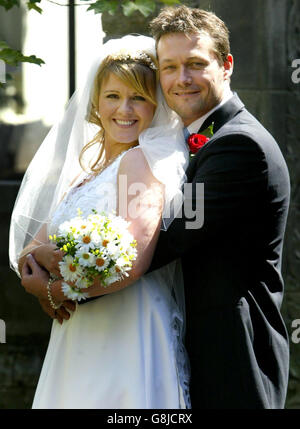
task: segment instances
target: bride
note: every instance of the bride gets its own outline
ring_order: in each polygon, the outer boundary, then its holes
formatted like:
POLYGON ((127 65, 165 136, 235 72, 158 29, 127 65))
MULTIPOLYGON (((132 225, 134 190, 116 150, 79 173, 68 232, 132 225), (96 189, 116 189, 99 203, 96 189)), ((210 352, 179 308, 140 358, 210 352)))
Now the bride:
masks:
POLYGON ((154 40, 145 36, 126 36, 120 39, 108 41, 102 48, 101 57, 92 65, 85 88, 72 97, 61 122, 51 130, 32 161, 24 177, 12 216, 10 234, 10 259, 12 268, 20 275, 26 291, 36 296, 45 311, 54 319, 49 343, 34 399, 33 408, 69 408, 136 409, 140 408, 173 409, 190 407, 188 388, 188 362, 183 344, 184 334, 184 295, 180 264, 176 262, 140 277, 150 264, 163 216, 180 194, 189 153, 183 142, 181 121, 166 106, 158 86, 154 40), (54 234, 61 223, 76 216, 79 207, 85 217, 94 209, 108 213, 114 211, 130 222, 129 230, 137 241, 138 256, 128 277, 105 288, 96 283, 91 288, 93 298, 74 302, 63 292, 58 263, 64 255, 48 240, 49 234, 54 234), (136 185, 143 185, 137 195, 131 191, 136 185), (134 203, 135 213, 126 209, 134 203))

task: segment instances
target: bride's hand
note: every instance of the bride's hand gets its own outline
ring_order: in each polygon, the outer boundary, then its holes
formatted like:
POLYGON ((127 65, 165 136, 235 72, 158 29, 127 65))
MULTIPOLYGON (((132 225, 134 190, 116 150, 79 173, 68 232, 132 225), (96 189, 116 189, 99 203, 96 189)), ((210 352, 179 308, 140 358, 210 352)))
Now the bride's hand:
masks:
POLYGON ((48 299, 47 292, 47 285, 49 278, 49 274, 46 270, 39 266, 39 265, 31 254, 28 254, 22 268, 21 277, 21 283, 27 292, 35 296, 40 299, 48 299))
MULTIPOLYGON (((40 266, 32 255, 28 254, 22 268, 21 276, 22 280, 21 283, 24 287, 27 292, 34 295, 39 299, 48 299, 48 291, 47 287, 49 279, 49 274, 44 268, 40 266)), ((67 301, 69 301, 62 290, 62 283, 63 279, 61 278, 54 281, 51 285, 51 295, 53 300, 56 305, 63 304, 67 301)))
POLYGON ((48 272, 53 274, 56 276, 60 277, 59 263, 64 255, 62 251, 57 249, 56 245, 49 243, 50 244, 45 244, 36 248, 32 253, 35 259, 41 267, 45 268, 48 272))
MULTIPOLYGON (((26 256, 26 260, 22 268, 21 276, 22 280, 21 283, 24 287, 27 292, 34 295, 39 299, 48 300, 48 291, 47 286, 49 278, 49 273, 37 263, 34 257, 30 254, 26 256)), ((61 288, 61 280, 59 279, 53 282, 51 286, 51 292, 52 298, 57 305, 64 304, 67 300, 61 288)))
POLYGON ((52 308, 48 299, 39 299, 39 302, 44 312, 48 314, 52 319, 57 319, 60 324, 62 324, 64 319, 65 320, 69 320, 70 316, 70 312, 68 311, 74 312, 76 309, 76 303, 70 300, 64 301, 62 305, 59 309, 55 310, 52 308))

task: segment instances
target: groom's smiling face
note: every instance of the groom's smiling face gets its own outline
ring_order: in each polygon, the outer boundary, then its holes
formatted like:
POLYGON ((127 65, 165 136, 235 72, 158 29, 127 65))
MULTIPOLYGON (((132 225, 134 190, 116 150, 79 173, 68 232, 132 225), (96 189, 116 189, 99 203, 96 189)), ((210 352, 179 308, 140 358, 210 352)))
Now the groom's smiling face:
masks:
POLYGON ((202 116, 222 101, 225 87, 229 85, 230 77, 232 73, 233 63, 232 56, 228 55, 228 60, 221 65, 214 50, 214 44, 212 39, 208 35, 200 34, 191 34, 187 37, 184 33, 171 33, 162 36, 158 43, 157 49, 159 64, 161 85, 168 105, 181 116, 185 126, 187 126, 202 116))

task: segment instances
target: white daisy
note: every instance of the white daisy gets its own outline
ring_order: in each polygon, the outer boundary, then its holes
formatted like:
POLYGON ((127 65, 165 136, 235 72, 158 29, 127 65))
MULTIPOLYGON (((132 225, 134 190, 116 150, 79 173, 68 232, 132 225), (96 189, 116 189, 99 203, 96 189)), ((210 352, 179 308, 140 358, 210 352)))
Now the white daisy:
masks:
POLYGON ((88 230, 86 234, 79 234, 79 235, 76 240, 77 242, 76 247, 77 249, 82 248, 84 248, 87 253, 90 249, 95 249, 95 244, 92 239, 91 234, 88 230))
POLYGON ((120 268, 121 269, 125 268, 129 263, 129 259, 127 255, 121 255, 116 261, 116 266, 120 268))
POLYGON ((103 240, 102 235, 96 230, 98 229, 94 229, 91 233, 91 238, 96 247, 100 247, 103 240))
POLYGON ((110 261, 104 253, 100 253, 102 254, 96 255, 95 263, 94 267, 100 272, 104 270, 108 266, 110 261))
POLYGON ((67 281, 76 281, 77 278, 83 274, 82 268, 78 265, 74 264, 74 260, 72 256, 70 255, 66 255, 60 263, 59 261, 60 270, 62 277, 67 281))
POLYGON ((85 247, 82 247, 78 249, 75 255, 78 259, 79 264, 84 267, 90 267, 94 265, 96 257, 92 253, 88 252, 87 252, 85 247))
POLYGON ((115 239, 114 241, 110 241, 106 246, 106 249, 109 254, 113 260, 114 260, 118 259, 121 255, 121 249, 118 242, 115 239))
POLYGON ((105 279, 104 284, 104 286, 107 286, 113 283, 121 280, 122 279, 122 275, 121 273, 116 271, 116 267, 114 265, 109 271, 109 276, 105 279))
POLYGON ((75 300, 80 301, 81 299, 85 299, 89 297, 90 296, 86 293, 76 288, 72 287, 68 284, 64 282, 62 282, 62 290, 65 296, 72 300, 75 300))
POLYGON ((129 223, 125 219, 120 216, 109 215, 110 223, 111 228, 119 232, 122 232, 128 229, 129 223))
POLYGON ((87 221, 83 219, 78 219, 76 223, 75 221, 73 225, 75 231, 73 233, 75 238, 77 239, 80 237, 90 234, 90 231, 91 227, 87 221))
POLYGON ((91 283, 86 277, 82 277, 76 280, 76 286, 80 289, 84 289, 88 288, 91 284, 91 283))
POLYGON ((58 236, 67 237, 67 235, 71 233, 72 221, 64 221, 59 227, 57 233, 58 236))
POLYGON ((94 215, 90 215, 87 217, 87 221, 94 227, 96 227, 102 229, 104 225, 106 220, 105 217, 98 214, 92 214, 94 215))
POLYGON ((126 249, 126 252, 125 252, 128 256, 130 260, 136 260, 137 256, 137 251, 136 247, 130 246, 126 249))

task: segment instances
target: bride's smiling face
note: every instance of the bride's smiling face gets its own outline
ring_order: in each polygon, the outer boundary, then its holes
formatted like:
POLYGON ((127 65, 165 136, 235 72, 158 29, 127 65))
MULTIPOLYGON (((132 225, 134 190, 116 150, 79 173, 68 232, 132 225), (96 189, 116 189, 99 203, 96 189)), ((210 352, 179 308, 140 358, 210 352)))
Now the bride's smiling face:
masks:
POLYGON ((99 112, 102 125, 105 131, 105 138, 108 143, 132 143, 137 141, 141 132, 149 126, 153 118, 155 107, 151 102, 146 99, 133 88, 127 85, 113 73, 110 73, 107 79, 102 83, 99 98, 99 112))

